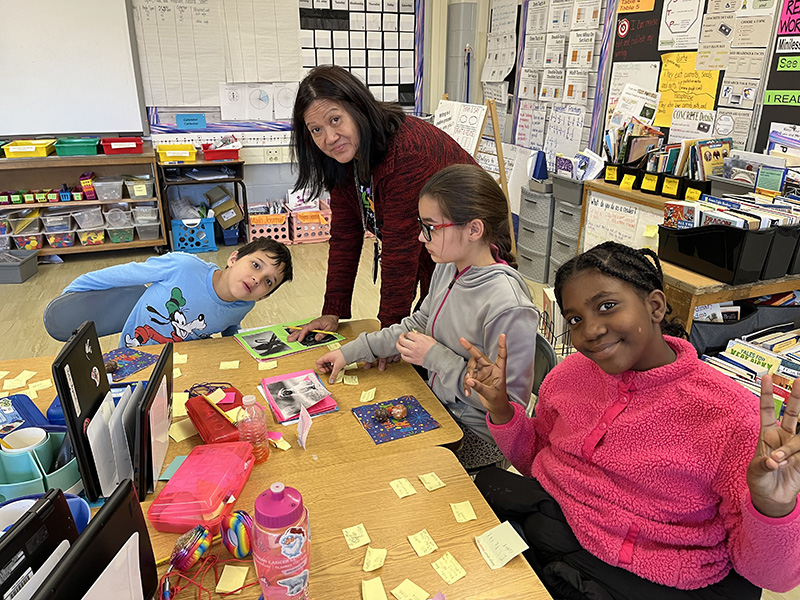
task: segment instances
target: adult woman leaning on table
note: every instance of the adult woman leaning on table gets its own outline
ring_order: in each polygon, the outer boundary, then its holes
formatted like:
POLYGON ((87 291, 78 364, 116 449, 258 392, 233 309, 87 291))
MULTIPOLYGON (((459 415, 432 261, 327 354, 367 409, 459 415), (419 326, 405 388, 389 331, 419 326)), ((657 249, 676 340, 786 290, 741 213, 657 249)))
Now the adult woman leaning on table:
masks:
MULTIPOLYGON (((332 219, 326 290, 322 315, 290 336, 290 340, 302 338, 311 330, 336 331, 340 319, 351 318, 351 302, 365 231, 375 234, 372 278, 376 281, 380 264, 381 292, 378 317, 383 327, 396 323, 410 314, 418 282, 422 299, 427 293, 434 264, 419 239, 418 206, 420 190, 431 176, 448 165, 475 162, 450 136, 431 124, 405 114, 398 104, 377 101, 365 85, 345 69, 334 66, 321 66, 310 71, 299 87, 293 115, 293 144, 300 169, 296 187, 317 194, 330 190, 332 219)), ((384 368, 387 359, 380 359, 379 368, 384 368)))

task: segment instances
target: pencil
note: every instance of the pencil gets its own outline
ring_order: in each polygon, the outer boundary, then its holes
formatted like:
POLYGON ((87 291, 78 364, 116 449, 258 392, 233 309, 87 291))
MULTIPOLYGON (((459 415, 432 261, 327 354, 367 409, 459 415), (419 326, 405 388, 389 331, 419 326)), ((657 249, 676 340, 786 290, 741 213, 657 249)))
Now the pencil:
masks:
MULTIPOLYGON (((322 330, 318 330, 312 329, 311 332, 331 335, 335 335, 335 332, 322 330)), ((286 326, 287 329, 301 330, 302 328, 303 327, 295 326, 286 326)))

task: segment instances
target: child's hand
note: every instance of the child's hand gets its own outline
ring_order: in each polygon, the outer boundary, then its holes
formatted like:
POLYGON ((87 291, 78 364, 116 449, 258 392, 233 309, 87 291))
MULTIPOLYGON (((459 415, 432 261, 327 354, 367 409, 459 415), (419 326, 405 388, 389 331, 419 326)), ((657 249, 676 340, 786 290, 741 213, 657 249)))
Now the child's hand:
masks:
POLYGON ((427 335, 415 331, 411 331, 400 335, 396 344, 396 347, 401 357, 404 361, 415 365, 422 366, 424 358, 428 351, 437 343, 435 339, 427 335))
POLYGON ((747 482, 754 507, 763 514, 775 518, 786 516, 794 510, 800 490, 800 435, 796 435, 796 430, 800 408, 800 378, 796 379, 780 424, 776 421, 773 398, 773 383, 770 374, 762 377, 760 407, 761 429, 755 455, 747 468, 747 482))
MULTIPOLYGON (((338 329, 339 317, 335 315, 324 315, 311 321, 289 335, 286 339, 290 342, 301 340, 312 330, 335 332, 338 329)), ((315 337, 316 342, 322 340, 328 334, 322 333, 317 333, 315 337)))
POLYGON ((482 403, 489 412, 492 423, 499 425, 506 423, 513 418, 514 411, 509 402, 506 389, 506 371, 507 351, 505 334, 500 334, 498 344, 498 354, 497 361, 493 363, 480 351, 464 338, 459 338, 460 343, 470 354, 466 374, 464 380, 464 394, 469 397, 473 388, 477 392, 482 403))
POLYGON ((330 373, 329 383, 335 383, 338 373, 347 365, 341 349, 338 349, 327 353, 321 357, 316 361, 316 365, 319 370, 324 373, 330 373))

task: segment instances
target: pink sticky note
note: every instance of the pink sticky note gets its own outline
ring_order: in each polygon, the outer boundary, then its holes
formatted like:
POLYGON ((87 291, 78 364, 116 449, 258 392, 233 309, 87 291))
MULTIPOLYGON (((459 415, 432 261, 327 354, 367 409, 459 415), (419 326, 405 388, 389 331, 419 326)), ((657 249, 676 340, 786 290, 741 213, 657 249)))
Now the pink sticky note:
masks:
POLYGON ((268 438, 272 440, 278 441, 278 440, 282 439, 282 433, 275 431, 268 431, 268 438))
POLYGON ((235 393, 233 392, 227 392, 224 398, 217 403, 218 406, 225 405, 233 404, 235 400, 235 393))

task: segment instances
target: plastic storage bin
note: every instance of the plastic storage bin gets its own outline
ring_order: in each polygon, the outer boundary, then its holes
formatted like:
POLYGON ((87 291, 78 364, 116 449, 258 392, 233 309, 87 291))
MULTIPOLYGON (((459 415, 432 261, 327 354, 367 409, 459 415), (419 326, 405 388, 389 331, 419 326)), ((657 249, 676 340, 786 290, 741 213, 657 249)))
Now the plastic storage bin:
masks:
POLYGON ((92 208, 85 209, 72 213, 76 221, 81 229, 94 229, 101 228, 105 225, 102 212, 99 207, 90 207, 92 208))
POLYGON ((774 228, 775 234, 769 251, 765 260, 764 268, 761 274, 761 279, 770 279, 784 277, 788 273, 790 266, 798 245, 798 238, 800 238, 800 225, 792 225, 790 226, 783 226, 774 228))
POLYGON ((70 214, 45 214, 40 217, 46 233, 57 233, 72 231, 72 219, 70 214))
POLYGON ((5 217, 0 216, 0 235, 9 235, 11 232, 11 226, 8 221, 5 217))
POLYGON ((212 149, 210 144, 202 144, 203 155, 206 161, 210 161, 239 160, 239 148, 229 149, 212 149))
POLYGON ((9 191, 0 191, 0 204, 10 204, 11 202, 11 192, 9 191))
POLYGON ((198 524, 206 525, 214 536, 218 533, 222 519, 233 510, 234 502, 230 499, 237 499, 252 472, 254 461, 251 444, 244 442, 208 444, 195 447, 153 502, 147 512, 148 518, 157 531, 184 533, 198 524))
POLYGON ((125 211, 118 207, 114 207, 104 213, 105 221, 108 228, 118 228, 130 226, 133 223, 131 211, 125 211))
POLYGON ((11 256, 19 259, 19 262, 0 262, 0 283, 21 283, 32 277, 38 273, 37 250, 7 250, 11 256))
POLYGON ((55 148, 56 139, 40 139, 38 140, 17 140, 7 143, 3 147, 6 157, 10 158, 27 157, 44 157, 54 152, 55 148))
POLYGON ((709 175, 708 179, 710 182, 711 195, 718 197, 727 194, 735 194, 737 195, 746 194, 753 191, 753 184, 744 182, 737 181, 714 175, 709 175))
POLYGON ((55 144, 55 150, 57 155, 62 156, 89 155, 96 155, 98 151, 99 138, 60 138, 55 144))
POLYGON ((141 137, 120 137, 118 138, 102 138, 101 143, 103 148, 104 154, 141 154, 143 151, 143 142, 141 137))
POLYGON ((159 161, 163 163, 168 162, 195 162, 197 150, 192 144, 160 144, 157 149, 159 161))
POLYGON ((160 232, 160 226, 159 222, 154 224, 142 225, 136 225, 136 229, 139 239, 143 241, 151 240, 155 240, 159 238, 160 232))
POLYGON ((330 211, 321 210, 319 211, 310 211, 290 212, 290 233, 292 242, 297 244, 322 242, 330 239, 330 211))
POLYGON ((214 237, 214 223, 216 222, 214 218, 203 218, 205 219, 182 220, 172 220, 172 240, 173 250, 178 250, 196 253, 203 252, 216 251, 217 248, 214 237))
POLYGON ((69 232, 49 233, 45 233, 45 238, 49 246, 55 248, 68 248, 74 246, 75 240, 75 231, 67 231, 69 232))
POLYGON ((735 285, 755 282, 760 278, 774 234, 774 229, 748 230, 719 225, 714 225, 680 230, 659 226, 658 256, 662 259, 724 283, 735 285))
POLYGON ((125 178, 125 184, 128 195, 131 199, 154 198, 154 182, 152 179, 140 178, 125 178))
POLYGON ((26 229, 19 235, 12 236, 14 240, 14 242, 18 249, 23 250, 38 250, 42 248, 44 243, 44 239, 42 234, 38 234, 28 233, 26 229))
POLYGON ((109 227, 106 229, 110 243, 123 243, 132 242, 134 238, 134 228, 131 224, 131 226, 115 228, 109 227))
POLYGON ((96 177, 93 182, 93 183, 98 200, 107 201, 120 200, 122 197, 122 185, 123 181, 121 177, 96 177))
POLYGON ((87 246, 99 245, 104 243, 105 239, 105 233, 104 229, 87 229, 78 231, 78 236, 82 245, 87 246))
POLYGON ((291 244, 288 225, 288 213, 280 213, 278 214, 256 215, 251 214, 249 217, 249 241, 259 237, 268 237, 285 244, 291 244))
POLYGON ((145 206, 137 206, 133 208, 133 215, 134 223, 138 225, 145 225, 158 223, 159 216, 157 207, 145 206))
POLYGON ((556 200, 560 200, 571 204, 581 206, 583 199, 583 193, 584 181, 580 181, 570 178, 561 176, 554 173, 552 175, 553 195, 556 200))

